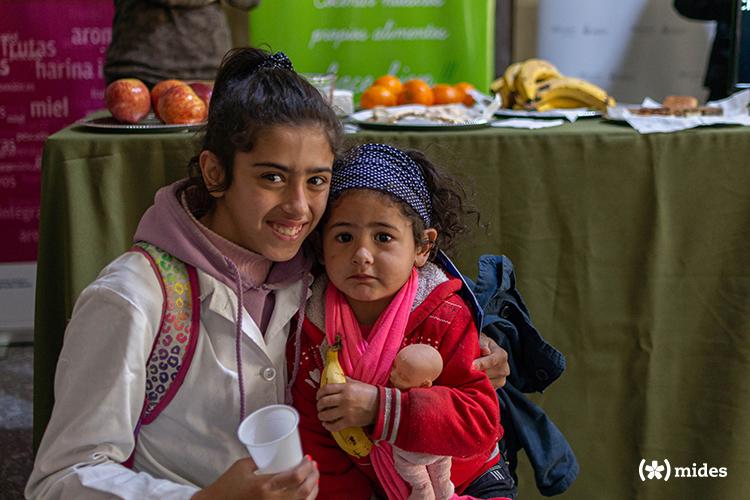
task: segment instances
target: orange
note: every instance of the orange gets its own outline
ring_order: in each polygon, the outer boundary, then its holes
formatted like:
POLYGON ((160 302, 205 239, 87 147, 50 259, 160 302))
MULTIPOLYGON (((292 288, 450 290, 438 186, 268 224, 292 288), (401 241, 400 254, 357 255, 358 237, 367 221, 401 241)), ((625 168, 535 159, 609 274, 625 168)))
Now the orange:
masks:
POLYGON ((420 79, 413 79, 403 83, 403 91, 398 96, 398 104, 415 104, 432 105, 434 102, 434 98, 432 90, 426 82, 420 79))
POLYGON ((396 104, 396 96, 389 88, 378 85, 373 85, 364 91, 360 98, 360 106, 365 109, 370 109, 376 106, 392 106, 396 104))
POLYGON ((393 75, 383 75, 376 79, 372 86, 377 85, 388 88, 392 91, 394 95, 398 95, 403 89, 403 85, 399 78, 393 75))
POLYGON ((454 87, 446 84, 437 84, 431 88, 434 96, 434 104, 449 104, 461 102, 464 96, 454 87))
POLYGON ((453 86, 459 91, 462 96, 461 100, 465 106, 470 107, 474 105, 475 101, 471 95, 469 95, 467 91, 471 89, 476 89, 472 84, 465 82, 460 82, 453 86))

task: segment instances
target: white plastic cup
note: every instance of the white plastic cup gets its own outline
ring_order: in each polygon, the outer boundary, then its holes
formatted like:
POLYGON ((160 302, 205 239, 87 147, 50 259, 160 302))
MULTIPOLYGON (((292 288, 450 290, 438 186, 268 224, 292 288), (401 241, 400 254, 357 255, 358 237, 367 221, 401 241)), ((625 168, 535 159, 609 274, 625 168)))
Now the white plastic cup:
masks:
POLYGON ((244 419, 238 429, 238 436, 241 442, 246 446, 258 469, 256 474, 274 474, 292 469, 302 462, 303 456, 298 428, 299 414, 293 407, 281 404, 265 406, 257 410, 244 419))

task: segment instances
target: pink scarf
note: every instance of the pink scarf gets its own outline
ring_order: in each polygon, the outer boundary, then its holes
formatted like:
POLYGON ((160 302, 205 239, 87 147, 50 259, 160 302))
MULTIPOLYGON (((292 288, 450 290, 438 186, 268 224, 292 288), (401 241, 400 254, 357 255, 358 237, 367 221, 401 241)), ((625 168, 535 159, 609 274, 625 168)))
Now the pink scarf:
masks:
MULTIPOLYGON (((339 359, 344 371, 349 377, 372 385, 383 386, 387 385, 392 365, 401 346, 418 287, 417 271, 413 269, 410 277, 375 323, 367 340, 363 336, 356 318, 344 295, 330 282, 326 290, 326 313, 325 320, 327 343, 333 346, 338 335, 342 341, 342 349, 339 354, 339 359)), ((403 500, 409 496, 410 489, 395 469, 392 448, 388 442, 382 440, 372 448, 370 455, 377 476, 389 499, 403 500)))

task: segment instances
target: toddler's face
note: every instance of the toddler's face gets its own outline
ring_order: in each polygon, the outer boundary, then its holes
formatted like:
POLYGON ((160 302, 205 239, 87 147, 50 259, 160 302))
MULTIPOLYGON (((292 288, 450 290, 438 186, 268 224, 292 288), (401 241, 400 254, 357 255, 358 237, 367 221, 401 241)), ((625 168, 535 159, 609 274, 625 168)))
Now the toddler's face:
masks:
POLYGON ((387 306, 393 297, 407 281, 414 266, 422 266, 426 262, 429 248, 415 242, 411 221, 404 215, 398 205, 380 193, 366 190, 353 190, 341 196, 331 207, 331 213, 323 232, 323 251, 326 271, 331 282, 345 295, 360 323, 372 324, 387 306))

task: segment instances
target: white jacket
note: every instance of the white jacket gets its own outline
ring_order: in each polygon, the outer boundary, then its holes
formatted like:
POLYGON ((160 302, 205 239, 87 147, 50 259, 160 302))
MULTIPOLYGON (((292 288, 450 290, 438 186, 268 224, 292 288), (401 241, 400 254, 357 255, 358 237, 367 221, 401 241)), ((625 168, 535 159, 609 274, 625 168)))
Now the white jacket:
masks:
MULTIPOLYGON (((161 318, 163 297, 160 284, 144 255, 128 252, 111 263, 80 295, 66 331, 55 377, 55 405, 25 491, 27 498, 68 499, 122 498, 127 499, 188 499, 200 488, 212 483, 236 460, 249 455, 236 436, 240 416, 235 347, 236 295, 228 286, 198 270, 201 306, 200 330, 195 353, 185 379, 175 397, 154 422, 141 428, 137 442, 133 471, 119 464, 129 457, 135 443, 133 432, 141 411, 145 393, 145 366, 161 318)), ((265 337, 243 308, 242 358, 247 414, 263 406, 284 402, 286 374, 285 349, 290 320, 298 310, 303 284, 299 281, 276 291, 275 306, 265 337)))

